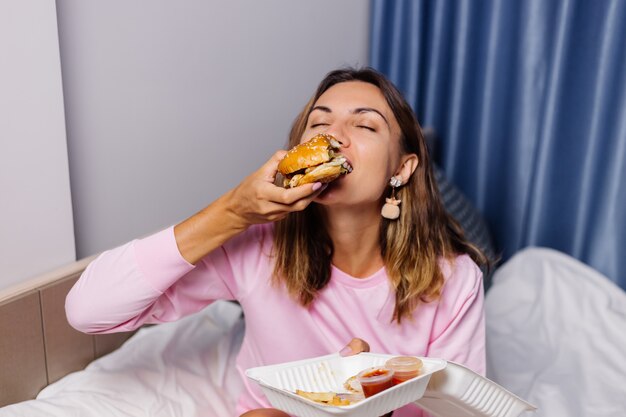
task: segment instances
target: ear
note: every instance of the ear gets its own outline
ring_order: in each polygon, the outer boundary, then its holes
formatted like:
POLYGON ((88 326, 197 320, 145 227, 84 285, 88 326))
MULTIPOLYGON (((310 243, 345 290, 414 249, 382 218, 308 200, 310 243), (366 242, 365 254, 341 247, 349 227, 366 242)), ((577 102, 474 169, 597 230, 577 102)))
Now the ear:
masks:
POLYGON ((416 154, 412 153, 403 155, 401 159, 401 163, 399 168, 394 175, 397 177, 401 178, 403 184, 407 183, 409 179, 414 172, 418 165, 419 160, 416 154))

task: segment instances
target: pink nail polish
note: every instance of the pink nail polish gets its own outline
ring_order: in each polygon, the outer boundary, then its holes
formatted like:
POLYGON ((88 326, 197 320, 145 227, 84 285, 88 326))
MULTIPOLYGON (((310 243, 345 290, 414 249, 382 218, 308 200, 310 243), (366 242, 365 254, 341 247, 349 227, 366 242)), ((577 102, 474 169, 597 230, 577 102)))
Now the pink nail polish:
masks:
POLYGON ((317 191, 318 190, 322 187, 322 183, 318 182, 317 182, 313 184, 312 189, 313 191, 317 191))

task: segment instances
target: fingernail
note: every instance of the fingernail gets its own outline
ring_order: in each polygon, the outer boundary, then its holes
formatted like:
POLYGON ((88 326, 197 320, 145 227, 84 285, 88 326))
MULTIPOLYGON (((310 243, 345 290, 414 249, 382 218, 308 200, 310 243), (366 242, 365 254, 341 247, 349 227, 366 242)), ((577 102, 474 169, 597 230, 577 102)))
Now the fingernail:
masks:
POLYGON ((346 346, 339 352, 340 356, 347 356, 351 354, 352 352, 352 350, 350 346, 346 346))
POLYGON ((312 189, 313 191, 317 191, 318 190, 322 187, 322 183, 321 182, 317 182, 313 184, 312 189))

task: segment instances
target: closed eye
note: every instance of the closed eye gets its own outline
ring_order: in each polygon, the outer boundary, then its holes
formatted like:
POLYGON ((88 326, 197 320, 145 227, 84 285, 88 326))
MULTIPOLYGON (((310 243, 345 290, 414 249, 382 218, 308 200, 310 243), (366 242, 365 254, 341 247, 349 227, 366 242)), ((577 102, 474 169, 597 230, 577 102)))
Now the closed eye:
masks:
POLYGON ((313 124, 312 123, 311 128, 314 128, 322 126, 327 126, 330 124, 326 123, 315 123, 317 124, 313 124))
POLYGON ((357 127, 369 130, 370 131, 375 132, 377 131, 373 128, 368 126, 362 125, 357 125, 357 127))

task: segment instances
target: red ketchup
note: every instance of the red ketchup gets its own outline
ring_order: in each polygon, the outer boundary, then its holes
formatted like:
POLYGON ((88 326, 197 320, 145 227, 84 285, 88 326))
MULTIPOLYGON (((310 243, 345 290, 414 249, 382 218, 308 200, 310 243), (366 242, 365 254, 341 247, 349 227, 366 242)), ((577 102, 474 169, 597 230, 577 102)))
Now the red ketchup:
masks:
POLYGON ((393 386, 392 380, 394 372, 390 369, 386 367, 374 367, 363 370, 357 377, 361 385, 365 397, 369 397, 393 386))

